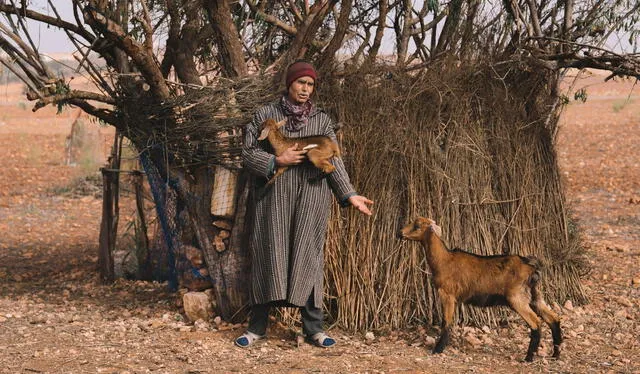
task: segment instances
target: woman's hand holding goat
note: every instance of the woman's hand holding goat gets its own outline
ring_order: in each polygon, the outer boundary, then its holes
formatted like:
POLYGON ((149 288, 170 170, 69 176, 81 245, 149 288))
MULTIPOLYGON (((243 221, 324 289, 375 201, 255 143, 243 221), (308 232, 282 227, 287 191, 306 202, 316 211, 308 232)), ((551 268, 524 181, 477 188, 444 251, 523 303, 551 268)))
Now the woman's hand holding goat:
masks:
POLYGON ((275 161, 277 166, 289 166, 299 164, 303 162, 306 157, 307 150, 298 150, 298 143, 295 143, 294 145, 288 148, 280 155, 276 157, 275 161))

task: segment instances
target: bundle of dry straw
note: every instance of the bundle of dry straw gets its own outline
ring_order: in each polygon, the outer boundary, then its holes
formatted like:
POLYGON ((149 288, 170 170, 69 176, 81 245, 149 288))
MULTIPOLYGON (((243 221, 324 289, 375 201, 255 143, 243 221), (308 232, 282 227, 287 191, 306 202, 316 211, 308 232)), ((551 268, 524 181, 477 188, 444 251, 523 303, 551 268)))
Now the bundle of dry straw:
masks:
MULTIPOLYGON (((328 306, 338 324, 350 330, 402 328, 418 323, 434 323, 441 320, 423 253, 416 244, 400 242, 395 235, 400 226, 416 214, 435 218, 443 228, 443 237, 450 247, 459 247, 482 255, 501 254, 535 255, 544 263, 543 284, 550 302, 571 299, 578 303, 587 301, 578 277, 585 265, 577 233, 568 216, 554 148, 553 136, 558 117, 550 90, 556 77, 541 73, 514 70, 499 72, 490 67, 470 69, 435 69, 412 76, 392 73, 347 77, 338 85, 325 89, 332 92, 321 96, 332 100, 324 102, 345 125, 342 136, 345 162, 352 178, 360 193, 376 201, 374 216, 366 219, 353 210, 342 210, 336 206, 330 226, 326 250, 326 286, 328 306)), ((507 310, 465 307, 459 309, 459 321, 478 324, 495 324, 507 310)))
POLYGON ((172 99, 159 104, 148 98, 142 89, 138 98, 131 98, 122 105, 127 126, 122 133, 132 141, 141 152, 146 148, 161 147, 177 167, 197 167, 211 165, 224 165, 231 168, 238 168, 243 138, 242 128, 250 121, 257 108, 277 98, 279 94, 274 88, 271 77, 256 75, 241 79, 233 79, 218 78, 212 85, 204 87, 178 87, 179 94, 172 99))

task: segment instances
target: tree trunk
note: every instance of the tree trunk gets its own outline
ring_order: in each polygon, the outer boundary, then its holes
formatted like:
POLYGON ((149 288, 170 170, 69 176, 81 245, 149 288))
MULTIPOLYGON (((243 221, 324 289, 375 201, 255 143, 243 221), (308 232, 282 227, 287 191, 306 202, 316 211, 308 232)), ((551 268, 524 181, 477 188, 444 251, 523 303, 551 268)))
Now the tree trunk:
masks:
MULTIPOLYGON (((217 308, 217 313, 225 320, 234 322, 243 320, 246 316, 246 308, 248 301, 248 249, 246 241, 241 240, 232 243, 230 239, 227 244, 221 241, 219 236, 221 228, 213 224, 210 211, 206 209, 209 205, 203 202, 206 196, 211 196, 211 186, 208 181, 210 170, 202 169, 194 174, 195 179, 191 180, 178 172, 176 189, 178 200, 183 202, 188 213, 190 226, 193 231, 199 247, 203 251, 210 277, 212 281, 217 308)), ((244 233, 244 208, 236 211, 232 222, 226 222, 227 228, 232 230, 231 236, 239 231, 244 233)), ((233 193, 234 206, 246 206, 246 193, 233 193), (238 195, 244 199, 238 199, 238 195)), ((245 191, 244 179, 234 187, 235 191, 245 191)))
POLYGON ((208 0, 206 3, 207 10, 211 21, 211 25, 214 29, 214 34, 217 42, 219 62, 225 76, 230 77, 241 77, 247 75, 247 70, 241 42, 238 36, 239 35, 232 18, 229 4, 227 0, 208 0))
POLYGON ((135 232, 136 240, 136 254, 138 262, 139 278, 145 280, 152 280, 152 271, 149 240, 147 229, 147 222, 145 214, 144 192, 143 185, 143 175, 138 171, 134 171, 132 175, 133 184, 134 184, 136 207, 136 228, 135 232))

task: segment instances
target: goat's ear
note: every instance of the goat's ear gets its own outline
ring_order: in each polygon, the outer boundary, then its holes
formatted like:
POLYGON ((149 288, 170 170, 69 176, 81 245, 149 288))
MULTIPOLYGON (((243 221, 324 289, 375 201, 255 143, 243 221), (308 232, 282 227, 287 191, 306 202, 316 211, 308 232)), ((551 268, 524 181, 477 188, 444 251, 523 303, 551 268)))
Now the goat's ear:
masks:
POLYGON ((430 226, 431 230, 439 237, 441 237, 442 233, 442 230, 440 226, 439 226, 434 222, 430 224, 430 226))
POLYGON ((266 139, 269 133, 269 127, 266 127, 262 129, 261 133, 258 138, 258 140, 262 140, 266 139))
POLYGON ((287 120, 287 118, 286 118, 282 120, 277 122, 276 127, 277 128, 279 128, 286 124, 287 120))

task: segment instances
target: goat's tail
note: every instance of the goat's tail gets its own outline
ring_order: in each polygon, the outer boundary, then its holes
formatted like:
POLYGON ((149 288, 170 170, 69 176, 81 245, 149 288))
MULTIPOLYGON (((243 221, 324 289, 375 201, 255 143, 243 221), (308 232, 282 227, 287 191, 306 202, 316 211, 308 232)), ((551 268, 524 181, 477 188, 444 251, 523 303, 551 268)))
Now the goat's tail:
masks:
POLYGON ((536 256, 530 255, 531 256, 523 257, 521 256, 523 263, 532 267, 533 267, 533 271, 530 276, 528 280, 529 286, 535 289, 541 277, 540 270, 542 268, 542 264, 536 256))
POLYGON ((542 264, 538 258, 532 255, 530 255, 526 257, 521 257, 524 263, 534 267, 536 270, 536 271, 542 268, 542 264))

